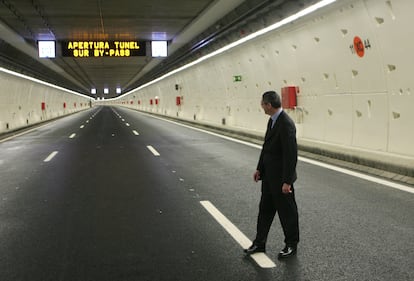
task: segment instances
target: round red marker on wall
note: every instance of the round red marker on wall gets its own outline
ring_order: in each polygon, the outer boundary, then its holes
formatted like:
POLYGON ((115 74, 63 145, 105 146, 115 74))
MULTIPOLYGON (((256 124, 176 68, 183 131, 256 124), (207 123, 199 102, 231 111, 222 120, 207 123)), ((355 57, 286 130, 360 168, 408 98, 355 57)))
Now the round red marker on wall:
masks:
POLYGON ((354 48, 356 52, 359 57, 363 57, 365 53, 365 49, 364 44, 360 37, 356 36, 354 38, 354 48))

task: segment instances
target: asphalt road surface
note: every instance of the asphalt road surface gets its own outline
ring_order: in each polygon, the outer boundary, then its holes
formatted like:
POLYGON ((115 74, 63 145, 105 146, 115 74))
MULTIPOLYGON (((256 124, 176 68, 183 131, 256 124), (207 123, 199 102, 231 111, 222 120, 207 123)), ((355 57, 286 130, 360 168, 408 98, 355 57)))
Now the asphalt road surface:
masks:
POLYGON ((286 261, 277 261, 277 254, 284 246, 280 223, 276 217, 269 236, 266 255, 254 258, 244 256, 242 248, 254 238, 260 193, 260 184, 254 183, 252 178, 260 151, 258 147, 233 141, 121 107, 95 107, 89 110, 63 118, 16 137, 0 142, 0 280, 53 281, 57 280, 84 281, 164 281, 233 280, 237 281, 272 280, 370 280, 414 280, 414 194, 388 185, 327 168, 302 159, 298 163, 298 180, 295 186, 300 217, 301 239, 296 256, 286 261))

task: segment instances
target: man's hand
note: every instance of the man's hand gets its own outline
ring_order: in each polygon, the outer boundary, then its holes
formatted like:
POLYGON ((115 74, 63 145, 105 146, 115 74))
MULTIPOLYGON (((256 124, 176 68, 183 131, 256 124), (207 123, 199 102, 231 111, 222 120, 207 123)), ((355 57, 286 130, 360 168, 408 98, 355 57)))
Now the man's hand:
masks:
POLYGON ((291 187, 292 186, 286 183, 284 183, 282 187, 282 193, 287 194, 292 193, 291 187))
POLYGON ((253 176, 255 182, 258 182, 260 179, 260 171, 258 170, 256 170, 253 176))

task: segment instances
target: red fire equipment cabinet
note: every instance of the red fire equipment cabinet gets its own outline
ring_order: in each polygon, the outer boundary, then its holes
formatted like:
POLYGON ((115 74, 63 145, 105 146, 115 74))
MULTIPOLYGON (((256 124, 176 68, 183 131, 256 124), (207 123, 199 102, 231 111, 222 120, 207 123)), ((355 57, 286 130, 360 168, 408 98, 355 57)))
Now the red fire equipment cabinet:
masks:
POLYGON ((299 87, 293 86, 289 86, 287 87, 283 87, 281 92, 282 92, 281 96, 282 100, 282 107, 286 109, 292 109, 296 107, 297 105, 297 93, 299 93, 299 87))

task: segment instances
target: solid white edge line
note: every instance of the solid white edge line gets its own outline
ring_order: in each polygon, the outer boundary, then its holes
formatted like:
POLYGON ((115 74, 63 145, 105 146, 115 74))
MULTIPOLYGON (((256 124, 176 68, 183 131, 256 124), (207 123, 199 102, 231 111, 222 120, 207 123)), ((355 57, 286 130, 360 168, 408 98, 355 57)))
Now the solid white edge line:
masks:
POLYGON ((71 137, 71 139, 75 137, 76 135, 76 133, 71 134, 69 137, 70 139, 71 137))
MULTIPOLYGON (((20 133, 12 135, 12 136, 4 138, 5 139, 0 139, 0 143, 5 142, 7 141, 15 138, 29 133, 37 130, 52 124, 59 121, 61 119, 58 119, 54 120, 49 120, 45 121, 48 123, 42 125, 36 126, 36 127, 32 129, 26 130, 20 133)), ((100 112, 101 109, 99 109, 96 113, 96 114, 100 112)), ((65 116, 62 118, 67 117, 69 116, 65 116)), ((36 125, 35 123, 34 125, 36 125)))
POLYGON ((56 120, 52 121, 34 128, 11 136, 3 139, 0 139, 0 143, 5 142, 7 141, 15 138, 29 133, 42 128, 47 126, 53 123, 58 121, 59 120, 56 120))
POLYGON ((58 153, 58 151, 56 151, 52 152, 45 160, 44 158, 44 162, 48 162, 52 160, 58 153))
POLYGON ((135 130, 133 130, 133 132, 135 135, 139 135, 139 133, 135 130))
POLYGON ((342 168, 332 165, 320 162, 310 159, 302 157, 298 157, 298 160, 304 162, 322 167, 328 169, 332 170, 362 179, 373 182, 390 187, 396 189, 397 189, 411 193, 414 193, 414 188, 397 183, 367 175, 357 172, 342 168))
POLYGON ((216 133, 202 129, 194 127, 180 123, 166 119, 149 114, 142 112, 138 112, 138 113, 157 119, 174 124, 187 128, 198 131, 215 136, 219 137, 223 139, 230 140, 230 141, 246 145, 254 148, 261 149, 262 147, 263 146, 259 145, 245 141, 240 140, 236 139, 216 133))
MULTIPOLYGON (((200 201, 200 203, 213 217, 217 221, 233 238, 243 249, 248 248, 252 243, 233 223, 229 220, 209 201, 200 201)), ((260 267, 265 268, 272 268, 276 267, 275 263, 264 253, 257 253, 250 256, 260 267)))
POLYGON ((152 152, 154 156, 160 156, 160 155, 152 146, 148 145, 147 148, 152 152))
MULTIPOLYGON (((300 156, 299 155, 298 160, 304 162, 336 171, 352 176, 376 183, 389 187, 410 193, 414 193, 414 188, 409 186, 378 178, 361 173, 352 171, 347 169, 338 167, 300 156)), ((140 113, 151 117, 178 125, 187 128, 202 132, 228 140, 255 148, 260 149, 262 148, 262 146, 244 141, 225 136, 215 133, 186 125, 166 119, 161 118, 147 113, 139 112, 140 113)))

